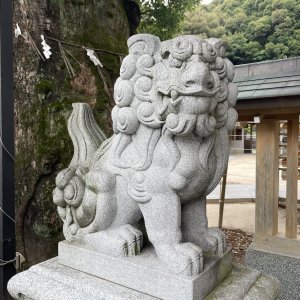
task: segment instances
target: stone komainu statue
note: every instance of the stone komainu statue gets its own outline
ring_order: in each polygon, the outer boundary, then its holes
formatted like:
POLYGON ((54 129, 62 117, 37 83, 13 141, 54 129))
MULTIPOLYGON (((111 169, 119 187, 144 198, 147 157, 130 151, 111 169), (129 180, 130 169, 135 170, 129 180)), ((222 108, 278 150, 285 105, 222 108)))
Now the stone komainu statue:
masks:
POLYGON ((200 273, 203 268, 203 253, 208 252, 220 254, 225 251, 224 236, 219 230, 207 228, 206 197, 218 184, 226 167, 229 153, 229 143, 228 132, 234 128, 238 116, 234 108, 237 97, 237 88, 232 82, 234 74, 233 65, 225 56, 225 45, 218 39, 203 40, 194 36, 183 36, 162 42, 155 36, 144 34, 132 36, 128 41, 129 54, 123 61, 120 71, 120 77, 115 83, 114 97, 116 104, 112 111, 113 128, 114 134, 107 140, 94 120, 90 107, 86 104, 79 103, 73 104, 74 110, 68 121, 68 128, 74 147, 74 156, 69 166, 57 175, 53 198, 63 223, 63 231, 67 240, 84 243, 96 250, 116 256, 138 255, 143 248, 143 234, 137 224, 144 222, 148 238, 154 247, 158 258, 177 274, 192 275, 200 273))

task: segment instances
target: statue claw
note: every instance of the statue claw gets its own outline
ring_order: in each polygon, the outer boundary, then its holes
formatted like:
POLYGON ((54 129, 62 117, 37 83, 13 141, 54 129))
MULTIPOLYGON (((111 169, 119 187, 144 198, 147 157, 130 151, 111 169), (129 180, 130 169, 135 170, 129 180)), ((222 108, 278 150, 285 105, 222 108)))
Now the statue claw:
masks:
POLYGON ((140 254, 141 251, 143 246, 143 236, 141 232, 132 226, 128 224, 122 227, 120 233, 122 237, 126 242, 127 254, 126 256, 134 256, 140 254))
POLYGON ((220 255, 224 253, 226 247, 225 236, 223 232, 217 229, 213 228, 206 228, 201 231, 198 243, 203 250, 208 253, 220 255))
POLYGON ((97 251, 109 254, 109 255, 117 257, 124 256, 134 256, 140 254, 143 246, 143 236, 142 232, 132 226, 128 224, 116 229, 109 230, 96 232, 91 234, 85 235, 85 242, 90 246, 97 251))
POLYGON ((223 254, 225 252, 226 248, 225 234, 222 231, 215 228, 207 228, 207 234, 211 235, 212 236, 217 239, 217 254, 223 254))
POLYGON ((158 254, 159 258, 167 264, 169 268, 175 271, 177 275, 190 276, 195 276, 199 274, 199 273, 203 271, 203 254, 201 249, 195 245, 191 243, 179 243, 181 244, 169 245, 163 245, 157 246, 157 244, 155 248, 158 254))

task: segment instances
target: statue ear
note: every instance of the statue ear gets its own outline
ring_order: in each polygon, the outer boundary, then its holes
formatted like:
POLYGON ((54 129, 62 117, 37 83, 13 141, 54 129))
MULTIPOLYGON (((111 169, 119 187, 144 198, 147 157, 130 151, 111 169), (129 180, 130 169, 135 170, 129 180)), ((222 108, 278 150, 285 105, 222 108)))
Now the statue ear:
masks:
POLYGON ((153 67, 155 64, 155 62, 154 57, 148 54, 142 54, 144 55, 140 56, 137 62, 137 69, 140 74, 144 76, 153 77, 153 67))
POLYGON ((130 37, 127 42, 129 50, 129 54, 132 54, 140 56, 144 54, 148 54, 152 56, 159 51, 160 45, 160 40, 158 37, 148 34, 138 34, 130 37))
POLYGON ((216 49, 217 53, 218 56, 224 58, 226 57, 226 52, 228 48, 228 46, 226 42, 220 39, 216 38, 209 38, 205 40, 205 41, 212 45, 216 49))

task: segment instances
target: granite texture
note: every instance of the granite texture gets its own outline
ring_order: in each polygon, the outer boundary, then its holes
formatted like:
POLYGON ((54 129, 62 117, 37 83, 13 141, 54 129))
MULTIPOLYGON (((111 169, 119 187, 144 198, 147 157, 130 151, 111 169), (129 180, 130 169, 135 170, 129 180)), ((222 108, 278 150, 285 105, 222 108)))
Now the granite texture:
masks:
MULTIPOLYGON (((28 270, 18 274, 12 278, 8 285, 8 289, 14 299, 21 300, 95 300, 143 300, 160 299, 148 295, 99 278, 59 264, 56 257, 32 267, 28 270)), ((248 268, 238 266, 234 266, 233 271, 227 277, 205 300, 274 300, 278 292, 278 286, 276 280, 258 273, 248 268)), ((289 298, 293 300, 298 298, 289 298)), ((172 291, 169 291, 171 296, 172 291)))
POLYGON ((97 251, 114 256, 134 256, 141 253, 146 234, 153 246, 159 259, 175 274, 194 276, 203 271, 203 254, 208 252, 222 255, 226 249, 223 232, 207 227, 206 204, 206 197, 218 184, 227 165, 229 150, 229 141, 228 132, 234 128, 238 116, 234 108, 238 92, 233 80, 234 71, 232 63, 225 57, 225 43, 218 39, 201 39, 195 36, 183 36, 161 42, 158 37, 146 34, 132 36, 128 41, 129 55, 124 58, 114 89, 114 99, 116 104, 112 111, 114 135, 106 141, 87 104, 75 103, 73 112, 68 121, 68 130, 74 146, 74 155, 69 167, 61 171, 57 176, 53 199, 58 208, 58 212, 64 224, 63 231, 66 239, 70 241, 80 241, 97 251), (143 218, 147 232, 143 233, 134 225, 143 218))
POLYGON ((224 255, 217 256, 213 255, 204 257, 204 270, 200 274, 190 277, 179 275, 175 275, 170 271, 158 260, 153 247, 147 247, 143 249, 143 254, 138 256, 116 258, 111 256, 100 253, 91 249, 87 249, 85 245, 77 245, 74 243, 64 241, 59 243, 59 251, 58 262, 64 265, 127 287, 161 299, 176 300, 197 300, 202 299, 207 295, 231 272, 232 266, 232 257, 231 250, 227 250, 224 255))
MULTIPOLYGON (((270 275, 278 279, 280 283, 280 293, 278 299, 287 300, 295 299, 300 299, 300 259, 295 258, 288 256, 280 255, 249 248, 246 252, 246 264, 250 267, 254 268, 262 272, 270 275)), ((300 254, 300 248, 299 251, 300 254)))

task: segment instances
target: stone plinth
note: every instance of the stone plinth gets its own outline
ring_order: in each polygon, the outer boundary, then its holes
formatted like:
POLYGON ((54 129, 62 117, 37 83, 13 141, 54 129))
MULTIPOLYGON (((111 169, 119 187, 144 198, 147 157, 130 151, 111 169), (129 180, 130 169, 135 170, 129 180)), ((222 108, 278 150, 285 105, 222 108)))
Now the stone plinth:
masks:
POLYGON ((277 299, 279 291, 279 285, 278 281, 274 278, 270 276, 263 274, 257 270, 246 267, 242 265, 234 265, 232 272, 223 280, 221 284, 204 299, 207 300, 270 300, 277 299))
POLYGON ((105 300, 145 300, 156 299, 152 297, 105 280, 76 270, 62 265, 58 263, 58 259, 57 257, 41 263, 32 267, 28 270, 15 275, 8 283, 8 290, 14 299, 47 300, 105 300))
POLYGON ((154 248, 149 246, 143 250, 142 254, 137 256, 116 258, 89 249, 82 245, 64 241, 59 243, 59 251, 58 262, 61 264, 95 276, 101 278, 161 299, 178 300, 198 300, 202 299, 210 293, 226 276, 232 270, 231 251, 227 250, 222 256, 206 256, 204 259, 204 271, 197 275, 192 277, 186 276, 174 275, 174 272, 169 271, 157 258, 154 248))
MULTIPOLYGON (((59 299, 66 300, 150 300, 159 299, 157 298, 111 282, 62 265, 58 263, 57 257, 32 267, 28 270, 20 273, 15 276, 9 281, 8 290, 14 299, 23 300, 57 300, 59 299)), ((213 292, 204 299, 207 300, 271 300, 276 299, 278 292, 278 282, 271 277, 263 275, 259 272, 257 272, 252 269, 241 266, 234 266, 232 271, 213 292)))

